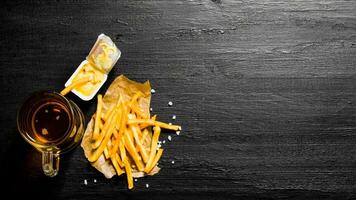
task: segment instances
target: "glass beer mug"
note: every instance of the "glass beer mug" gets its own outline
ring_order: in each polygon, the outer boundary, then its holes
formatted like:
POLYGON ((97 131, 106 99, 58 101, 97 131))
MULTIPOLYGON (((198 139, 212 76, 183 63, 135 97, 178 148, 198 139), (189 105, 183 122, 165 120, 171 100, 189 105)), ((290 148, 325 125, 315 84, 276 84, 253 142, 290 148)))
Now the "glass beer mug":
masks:
POLYGON ((22 137, 30 144, 42 153, 42 168, 45 175, 52 177, 58 175, 60 155, 69 151, 78 145, 81 140, 84 133, 84 125, 85 119, 83 114, 79 107, 72 101, 63 96, 58 93, 49 91, 35 92, 23 103, 18 112, 17 117, 17 127, 22 137))

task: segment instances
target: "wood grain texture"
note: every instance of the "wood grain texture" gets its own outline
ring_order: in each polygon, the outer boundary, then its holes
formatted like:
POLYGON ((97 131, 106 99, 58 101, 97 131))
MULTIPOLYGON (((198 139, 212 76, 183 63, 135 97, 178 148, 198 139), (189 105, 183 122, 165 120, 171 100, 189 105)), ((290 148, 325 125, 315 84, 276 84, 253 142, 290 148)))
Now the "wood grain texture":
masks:
MULTIPOLYGON (((34 0, 30 1, 2 1, 0 8, 1 23, 0 34, 1 96, 0 105, 1 135, 0 140, 2 181, 7 180, 8 185, 5 189, 13 194, 41 195, 53 199, 198 199, 356 199, 356 2, 345 0, 299 0, 293 1, 271 0, 260 1, 244 0, 208 0, 97 1, 61 0, 53 2, 34 0), (153 112, 159 115, 163 121, 170 121, 173 114, 177 115, 176 122, 184 126, 180 137, 167 132, 162 137, 172 134, 174 140, 164 145, 165 152, 160 164, 163 169, 157 176, 139 179, 133 191, 127 191, 125 178, 106 179, 88 164, 80 147, 62 157, 60 174, 52 179, 43 176, 40 167, 40 155, 22 140, 16 129, 16 112, 23 99, 32 92, 43 89, 60 90, 67 79, 88 53, 96 38, 102 32, 112 37, 122 51, 122 57, 111 73, 107 82, 100 92, 104 93, 110 82, 118 75, 124 74, 135 80, 142 81, 149 79, 156 92, 152 99, 153 112), (174 107, 167 107, 167 101, 173 101, 174 107), (83 185, 84 179, 88 180, 88 186, 83 185)), ((71 94, 71 98, 81 107, 88 120, 95 108, 95 102, 83 102, 71 94)))

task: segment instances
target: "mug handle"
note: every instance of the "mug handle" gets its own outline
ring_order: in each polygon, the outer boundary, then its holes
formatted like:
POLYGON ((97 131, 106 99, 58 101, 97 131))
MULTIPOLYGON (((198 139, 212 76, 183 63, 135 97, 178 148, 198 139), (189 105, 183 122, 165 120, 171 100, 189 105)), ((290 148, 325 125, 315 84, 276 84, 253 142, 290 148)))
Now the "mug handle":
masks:
POLYGON ((46 150, 42 152, 42 167, 43 171, 46 176, 53 177, 57 175, 59 168, 59 153, 54 153, 54 152, 50 150, 46 150))

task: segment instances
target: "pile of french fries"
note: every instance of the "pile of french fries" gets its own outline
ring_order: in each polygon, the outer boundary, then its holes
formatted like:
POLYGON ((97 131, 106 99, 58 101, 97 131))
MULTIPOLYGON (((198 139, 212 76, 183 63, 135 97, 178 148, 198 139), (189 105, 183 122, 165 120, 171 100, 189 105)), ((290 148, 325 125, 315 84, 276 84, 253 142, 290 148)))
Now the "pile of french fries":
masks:
POLYGON ((94 130, 92 136, 91 143, 93 151, 88 157, 89 162, 94 162, 98 160, 101 155, 104 155, 105 159, 110 160, 118 176, 126 172, 129 190, 133 188, 133 170, 147 174, 149 174, 157 164, 163 153, 163 149, 158 147, 157 143, 162 129, 167 129, 176 131, 181 130, 180 126, 165 123, 156 121, 156 116, 151 117, 146 113, 141 110, 138 104, 138 100, 143 97, 143 93, 138 92, 128 101, 124 101, 121 95, 116 105, 115 105, 103 112, 103 100, 102 95, 98 95, 97 109, 94 117, 94 130))

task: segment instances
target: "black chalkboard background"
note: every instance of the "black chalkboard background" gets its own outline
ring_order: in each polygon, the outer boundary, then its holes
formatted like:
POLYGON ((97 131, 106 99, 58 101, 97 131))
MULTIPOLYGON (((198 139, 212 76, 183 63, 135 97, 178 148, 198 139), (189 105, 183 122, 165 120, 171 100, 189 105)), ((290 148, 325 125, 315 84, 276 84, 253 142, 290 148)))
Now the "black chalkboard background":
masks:
MULTIPOLYGON (((356 2, 344 0, 301 0, 295 1, 273 0, 260 1, 244 0, 154 0, 148 1, 114 0, 92 1, 67 0, 49 1, 30 0, 26 1, 0 1, 0 41, 1 89, 0 112, 1 128, 0 139, 1 182, 8 186, 2 189, 14 195, 29 195, 50 199, 249 199, 356 199, 356 2), (177 116, 176 122, 184 127, 180 136, 165 132, 163 138, 172 135, 173 139, 164 145, 165 153, 160 163, 162 170, 158 175, 137 180, 134 190, 128 192, 125 177, 107 180, 88 163, 80 147, 62 157, 60 174, 54 178, 43 177, 40 165, 40 154, 22 140, 16 128, 16 111, 26 96, 35 91, 44 89, 61 90, 65 82, 87 54, 100 33, 108 34, 122 51, 122 56, 100 93, 104 93, 113 79, 121 73, 139 82, 149 79, 156 92, 152 99, 153 112, 159 115, 161 120, 170 122, 173 114, 177 116), (171 108, 167 106, 168 101, 175 103, 171 108), (86 178, 88 185, 83 185, 86 178)), ((71 93, 70 97, 81 107, 88 120, 95 110, 95 101, 84 102, 71 93)))

